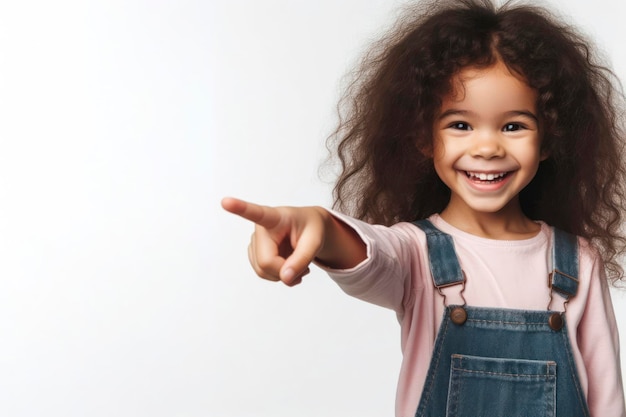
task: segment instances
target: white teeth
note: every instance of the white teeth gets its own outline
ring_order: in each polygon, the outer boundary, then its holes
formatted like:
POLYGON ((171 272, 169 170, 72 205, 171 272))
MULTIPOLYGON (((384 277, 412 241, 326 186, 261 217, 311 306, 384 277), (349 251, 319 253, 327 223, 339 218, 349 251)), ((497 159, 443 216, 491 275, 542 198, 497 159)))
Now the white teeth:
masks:
POLYGON ((506 172, 496 173, 486 173, 472 172, 466 171, 467 175, 471 178, 477 179, 483 181, 491 181, 502 178, 506 175, 506 172))

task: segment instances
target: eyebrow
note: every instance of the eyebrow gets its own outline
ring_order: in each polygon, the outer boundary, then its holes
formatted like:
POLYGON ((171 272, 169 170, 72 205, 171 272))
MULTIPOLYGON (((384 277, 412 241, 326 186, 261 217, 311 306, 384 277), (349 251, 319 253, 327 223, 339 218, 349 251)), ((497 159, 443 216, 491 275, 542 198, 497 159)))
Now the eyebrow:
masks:
MULTIPOLYGON (((458 115, 464 116, 469 115, 474 115, 475 113, 471 111, 467 110, 462 110, 452 108, 454 109, 449 109, 442 113, 438 118, 440 120, 449 116, 458 115)), ((524 116, 532 119, 536 122, 538 122, 538 118, 535 114, 530 111, 526 110, 513 110, 502 114, 505 116, 524 116)))

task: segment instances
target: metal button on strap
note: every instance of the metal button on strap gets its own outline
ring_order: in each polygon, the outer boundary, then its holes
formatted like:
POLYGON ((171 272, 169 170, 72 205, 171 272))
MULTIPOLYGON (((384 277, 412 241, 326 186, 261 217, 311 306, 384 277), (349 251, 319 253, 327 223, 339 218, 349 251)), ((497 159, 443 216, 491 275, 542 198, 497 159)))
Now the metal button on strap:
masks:
POLYGON ((465 323, 467 319, 467 313, 464 307, 458 306, 453 308, 450 312, 450 318, 453 323, 459 325, 461 325, 465 323))
POLYGON ((561 313, 556 312, 552 314, 551 314, 548 320, 548 323, 551 329, 555 331, 558 331, 563 327, 564 323, 561 313))

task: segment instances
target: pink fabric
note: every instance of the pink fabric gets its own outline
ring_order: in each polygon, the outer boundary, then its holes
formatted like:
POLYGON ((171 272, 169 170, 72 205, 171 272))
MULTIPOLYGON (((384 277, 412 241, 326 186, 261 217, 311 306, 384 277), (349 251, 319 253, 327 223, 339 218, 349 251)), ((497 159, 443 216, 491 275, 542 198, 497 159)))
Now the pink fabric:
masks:
MULTIPOLYGON (((337 213, 332 213, 356 230, 366 244, 368 258, 356 267, 348 270, 326 270, 345 292, 356 297, 394 310, 401 325, 401 346, 403 354, 396 399, 396 417, 413 417, 420 397, 444 306, 442 297, 433 286, 429 267, 424 233, 412 224, 402 223, 389 227, 371 225, 337 213)), ((541 232, 531 239, 511 241, 485 239, 464 232, 446 223, 437 214, 429 218, 436 227, 452 236, 459 259, 467 278, 464 296, 468 305, 490 307, 536 310, 546 310, 550 299, 550 292, 547 285, 551 259, 551 228, 541 222, 541 232)), ((580 283, 578 293, 569 303, 566 312, 570 339, 583 390, 586 394, 592 417, 626 417, 620 367, 618 331, 601 259, 585 241, 580 240, 580 283)), ((446 292, 449 304, 460 302, 458 287, 450 287, 446 292)), ((563 300, 556 295, 551 309, 563 311, 563 300)))

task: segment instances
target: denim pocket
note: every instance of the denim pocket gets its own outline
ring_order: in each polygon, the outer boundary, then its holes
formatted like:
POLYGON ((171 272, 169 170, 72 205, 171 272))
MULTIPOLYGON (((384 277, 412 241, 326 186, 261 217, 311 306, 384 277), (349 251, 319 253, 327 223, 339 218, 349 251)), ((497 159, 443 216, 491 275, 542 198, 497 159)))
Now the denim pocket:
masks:
POLYGON ((446 417, 554 417, 556 405, 556 363, 551 361, 526 360, 498 358, 487 358, 454 354, 451 359, 450 381, 446 417))

